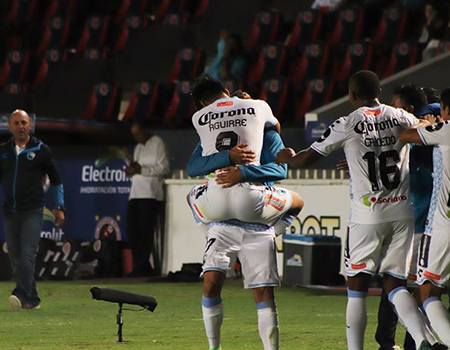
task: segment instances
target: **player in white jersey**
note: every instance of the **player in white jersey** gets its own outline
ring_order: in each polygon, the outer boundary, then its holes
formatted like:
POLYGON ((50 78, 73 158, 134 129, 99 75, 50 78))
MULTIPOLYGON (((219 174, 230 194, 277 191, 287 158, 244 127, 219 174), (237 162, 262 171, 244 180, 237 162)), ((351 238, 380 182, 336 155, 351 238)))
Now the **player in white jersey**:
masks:
POLYGON ((413 337, 419 350, 432 349, 426 338, 427 332, 423 318, 415 300, 406 290, 407 269, 406 262, 414 227, 412 208, 410 202, 408 160, 408 146, 398 140, 401 131, 419 122, 414 116, 404 111, 379 103, 378 98, 381 91, 378 78, 375 73, 368 71, 359 71, 351 78, 349 86, 349 99, 356 110, 348 116, 340 118, 333 122, 323 136, 309 148, 296 154, 292 149, 285 149, 278 153, 277 163, 287 163, 296 167, 306 166, 340 148, 344 148, 351 178, 350 183, 351 213, 349 220, 344 255, 348 280, 347 328, 348 350, 362 350, 367 319, 366 298, 371 276, 379 269, 383 277, 386 291, 399 316, 413 337))
MULTIPOLYGON (((192 96, 199 110, 192 117, 193 124, 199 136, 202 149, 202 156, 208 156, 233 147, 239 144, 247 143, 249 149, 255 152, 255 160, 249 164, 259 165, 264 133, 265 128, 275 127, 279 133, 280 127, 279 122, 273 115, 269 105, 265 101, 230 97, 229 93, 218 80, 207 76, 198 79, 192 86, 192 96)), ((269 226, 275 226, 276 232, 284 231, 290 221, 284 219, 298 214, 304 205, 300 195, 282 188, 264 186, 260 183, 242 183, 227 189, 215 182, 218 170, 207 176, 206 184, 194 187, 188 196, 188 202, 196 219, 199 223, 208 224, 212 222, 234 219, 246 222, 259 223, 269 226)))
POLYGON ((436 146, 433 151, 433 162, 434 176, 432 197, 425 230, 419 251, 417 281, 420 286, 420 293, 424 309, 434 329, 445 345, 450 346, 450 324, 448 312, 440 299, 442 291, 446 288, 450 288, 450 164, 450 86, 441 95, 441 115, 445 122, 424 127, 412 128, 404 132, 401 136, 401 141, 436 146))

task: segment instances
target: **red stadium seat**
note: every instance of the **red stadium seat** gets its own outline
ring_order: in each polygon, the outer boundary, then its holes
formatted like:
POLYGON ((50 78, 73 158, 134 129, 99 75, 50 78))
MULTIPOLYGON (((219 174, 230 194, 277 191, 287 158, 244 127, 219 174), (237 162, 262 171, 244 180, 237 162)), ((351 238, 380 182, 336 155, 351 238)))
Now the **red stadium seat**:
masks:
POLYGON ((301 81, 305 79, 312 79, 318 77, 324 76, 327 71, 329 63, 329 48, 327 44, 321 42, 317 42, 306 46, 305 50, 300 58, 294 65, 294 70, 292 73, 293 81, 297 82, 301 81))
POLYGON ((122 0, 122 3, 117 14, 115 18, 115 23, 120 23, 125 20, 127 16, 134 14, 140 15, 144 15, 145 13, 145 9, 147 4, 147 0, 122 0))
POLYGON ((26 22, 30 21, 32 17, 35 12, 35 8, 37 4, 37 0, 11 0, 6 3, 6 13, 5 18, 6 22, 14 22, 18 21, 22 22, 26 22))
POLYGON ((269 45, 262 48, 257 61, 253 67, 251 68, 248 77, 249 85, 259 81, 263 79, 267 79, 276 78, 283 76, 285 66, 286 56, 286 46, 282 44, 272 44, 274 45, 269 45))
POLYGON ((386 67, 382 75, 382 79, 388 77, 402 70, 406 69, 415 65, 420 61, 420 51, 418 47, 417 43, 401 42, 393 46, 391 55, 386 67))
POLYGON ((77 0, 51 0, 50 4, 45 11, 44 22, 49 21, 51 17, 57 16, 61 16, 65 18, 71 18, 75 15, 75 11, 77 3, 77 0))
POLYGON ((292 47, 296 47, 300 45, 305 45, 317 40, 318 40, 320 35, 321 35, 323 22, 323 12, 314 10, 311 10, 298 13, 292 32, 289 37, 287 42, 287 46, 292 47))
POLYGON ((60 66, 60 65, 64 60, 64 55, 62 51, 57 49, 51 49, 46 51, 44 55, 38 60, 38 66, 37 66, 33 82, 33 86, 38 86, 44 82, 49 72, 55 69, 60 66))
POLYGON ((408 16, 408 11, 404 8, 394 7, 390 7, 384 10, 379 24, 375 31, 372 39, 372 43, 377 45, 379 44, 388 43, 392 44, 401 40, 404 38, 405 30, 407 22, 408 16))
POLYGON ((2 91, 5 94, 12 95, 16 95, 24 93, 26 93, 28 89, 28 85, 27 84, 15 83, 10 83, 3 86, 2 91))
POLYGON ((295 122, 303 126, 304 122, 304 117, 307 112, 322 106, 330 102, 333 95, 334 89, 334 83, 332 80, 324 79, 316 79, 308 82, 305 88, 297 89, 296 96, 296 105, 295 122))
POLYGON ((89 101, 88 106, 82 118, 82 119, 87 120, 116 120, 118 116, 119 109, 121 100, 121 90, 116 83, 98 83, 94 88, 89 101))
POLYGON ((159 0, 159 4, 157 0, 156 2, 155 0, 156 9, 156 16, 159 18, 163 18, 169 13, 181 13, 187 10, 188 1, 186 0, 159 0))
POLYGON ((85 60, 91 60, 95 61, 96 60, 100 60, 108 58, 108 50, 103 48, 97 47, 91 47, 82 52, 81 53, 81 58, 85 60))
POLYGON ((70 20, 66 19, 61 16, 54 16, 48 21, 38 42, 37 45, 36 51, 42 53, 51 48, 63 48, 66 46, 67 40, 70 30, 70 20))
POLYGON ((203 50, 197 48, 191 47, 189 48, 185 48, 179 51, 171 74, 169 78, 169 81, 173 82, 177 80, 193 80, 198 76, 204 71, 205 63, 205 55, 203 50))
POLYGON ((329 40, 330 45, 337 45, 343 43, 360 40, 362 35, 364 18, 364 13, 362 8, 348 8, 350 9, 341 10, 335 26, 333 31, 329 40))
POLYGON ((279 120, 286 121, 285 119, 292 115, 292 107, 290 102, 293 100, 289 98, 290 88, 290 84, 288 80, 283 78, 278 79, 273 79, 264 81, 260 99, 265 100, 271 107, 274 114, 279 120))
POLYGON ((29 64, 29 52, 16 50, 12 50, 7 53, 5 61, 2 66, 0 70, 0 86, 10 82, 21 83, 25 81, 28 72, 29 64))
POLYGON ((271 44, 275 42, 280 31, 282 19, 280 13, 275 11, 268 12, 261 12, 256 15, 252 29, 249 37, 246 44, 246 48, 250 50, 259 45, 266 45, 271 44))
POLYGON ((95 46, 104 47, 105 45, 107 36, 110 24, 110 17, 94 15, 87 19, 82 32, 81 37, 78 43, 77 48, 78 51, 83 51, 90 47, 97 47, 95 46))
POLYGON ((186 12, 182 14, 174 13, 172 13, 166 14, 162 22, 165 25, 177 26, 180 25, 186 25, 190 23, 191 21, 191 15, 186 12))
POLYGON ((215 0, 199 0, 198 3, 197 8, 196 8, 194 13, 194 17, 196 20, 204 18, 206 14, 211 6, 211 3, 215 0))
POLYGON ((120 51, 124 50, 130 38, 137 32, 147 27, 148 21, 145 17, 138 15, 132 15, 127 17, 124 23, 114 28, 113 39, 112 38, 111 48, 115 51, 120 51))
POLYGON ((160 89, 159 84, 152 81, 143 81, 138 84, 133 88, 132 95, 130 100, 129 105, 125 113, 124 119, 152 119, 155 115, 157 104, 160 97, 160 89))
POLYGON ((347 48, 345 56, 343 60, 338 62, 334 65, 333 70, 333 76, 336 81, 347 81, 355 73, 360 70, 367 70, 371 69, 372 62, 373 56, 373 49, 371 44, 367 42, 357 42, 352 44, 347 48))
POLYGON ((177 83, 174 83, 170 90, 169 97, 169 103, 167 107, 163 122, 166 125, 173 128, 180 127, 180 128, 189 126, 191 122, 190 118, 194 112, 194 105, 192 99, 190 95, 191 86, 189 81, 181 81, 177 83))

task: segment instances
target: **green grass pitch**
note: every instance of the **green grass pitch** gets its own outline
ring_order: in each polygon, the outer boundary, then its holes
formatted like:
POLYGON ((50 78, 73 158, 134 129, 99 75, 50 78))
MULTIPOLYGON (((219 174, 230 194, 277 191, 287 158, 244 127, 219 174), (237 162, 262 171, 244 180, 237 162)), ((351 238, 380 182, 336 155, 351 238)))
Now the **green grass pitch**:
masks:
MULTIPOLYGON (((119 280, 103 281, 64 282, 38 282, 38 288, 42 301, 42 309, 12 312, 7 299, 13 287, 13 282, 0 282, 0 349, 40 349, 44 350, 59 349, 92 349, 207 350, 208 346, 202 321, 201 304, 202 283, 152 283, 141 281, 119 280), (116 304, 93 300, 89 290, 91 286, 104 286, 154 296, 159 304, 154 313, 124 311, 124 326, 123 333, 126 343, 117 344, 116 304)), ((335 350, 346 349, 345 322, 346 294, 294 287, 280 287, 276 291, 280 328, 280 349, 289 350, 315 349, 320 350, 335 350)), ((224 320, 222 330, 222 344, 225 350, 262 349, 257 328, 257 318, 251 291, 243 289, 241 281, 227 281, 222 297, 224 301, 224 320)), ((367 301, 369 317, 365 349, 377 349, 374 338, 378 297, 370 296, 367 301)), ((404 335, 404 329, 398 326, 398 344, 404 335)), ((131 305, 125 308, 138 309, 131 305)))

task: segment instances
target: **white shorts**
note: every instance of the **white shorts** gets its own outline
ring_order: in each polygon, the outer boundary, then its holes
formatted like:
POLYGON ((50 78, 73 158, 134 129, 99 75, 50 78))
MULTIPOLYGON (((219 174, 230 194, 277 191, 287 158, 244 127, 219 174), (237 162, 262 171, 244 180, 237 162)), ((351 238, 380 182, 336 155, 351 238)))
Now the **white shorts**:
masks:
POLYGON ((362 272, 374 275, 379 268, 380 274, 388 274, 400 279, 407 279, 408 252, 410 248, 414 227, 414 219, 403 220, 373 224, 367 224, 349 223, 347 233, 347 237, 344 250, 344 255, 346 271, 347 276, 354 276, 362 272))
POLYGON ((419 253, 417 279, 417 284, 422 285, 426 280, 441 288, 450 287, 450 253, 450 228, 441 229, 435 229, 431 235, 428 234, 424 234, 421 241, 419 253))
POLYGON ((194 187, 189 194, 187 198, 192 211, 197 222, 205 224, 227 220, 236 219, 244 222, 259 223, 270 226, 274 225, 280 217, 290 209, 292 202, 292 192, 281 188, 243 183, 234 186, 230 188, 223 188, 215 184, 207 184, 194 187))
POLYGON ((420 243, 423 235, 423 233, 419 233, 415 232, 412 239, 411 246, 409 254, 408 277, 408 287, 417 287, 416 280, 417 280, 416 275, 417 277, 417 264, 419 252, 420 243))
POLYGON ((246 289, 270 286, 279 286, 279 280, 276 257, 275 236, 273 229, 258 231, 232 226, 215 224, 209 228, 208 237, 203 260, 203 273, 210 271, 219 271, 226 274, 230 267, 230 256, 236 253, 241 263, 244 285, 246 289))

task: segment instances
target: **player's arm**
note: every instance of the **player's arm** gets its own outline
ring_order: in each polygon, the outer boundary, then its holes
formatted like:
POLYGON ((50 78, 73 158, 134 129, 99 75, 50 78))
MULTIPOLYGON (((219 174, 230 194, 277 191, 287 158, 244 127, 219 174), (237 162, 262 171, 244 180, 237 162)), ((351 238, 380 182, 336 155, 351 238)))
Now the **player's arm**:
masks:
POLYGON ((302 168, 314 163, 322 157, 322 155, 310 147, 301 151, 297 153, 291 148, 286 148, 280 151, 277 156, 276 162, 281 165, 286 163, 296 168, 302 168))
POLYGON ((403 131, 400 135, 400 141, 403 143, 408 143, 423 144, 423 140, 419 134, 418 129, 420 127, 425 127, 430 126, 430 123, 426 120, 420 120, 418 123, 403 131))
POLYGON ((426 126, 427 127, 410 128, 404 131, 400 136, 400 140, 403 142, 413 142, 426 145, 449 145, 450 133, 450 126, 449 121, 445 121, 440 123, 426 126))

